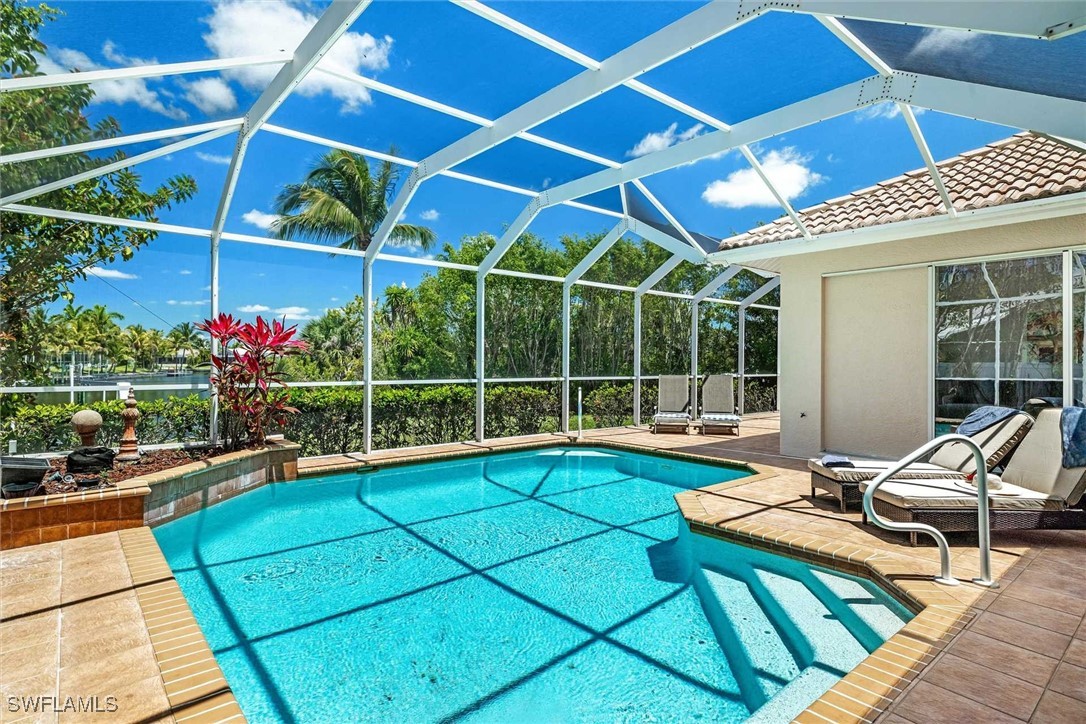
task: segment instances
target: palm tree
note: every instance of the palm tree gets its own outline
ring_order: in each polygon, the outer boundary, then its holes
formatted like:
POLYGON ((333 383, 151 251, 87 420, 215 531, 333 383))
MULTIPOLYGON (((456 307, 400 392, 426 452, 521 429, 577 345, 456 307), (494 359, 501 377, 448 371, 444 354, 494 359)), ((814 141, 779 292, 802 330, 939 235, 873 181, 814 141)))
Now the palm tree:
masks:
POLYGON ((91 347, 97 354, 102 355, 107 353, 110 340, 121 330, 117 322, 123 320, 123 315, 118 312, 109 310, 106 306, 99 304, 83 312, 80 316, 81 322, 86 325, 91 347))
POLYGON ((167 338, 175 355, 183 356, 187 361, 191 352, 199 350, 203 337, 192 322, 183 322, 170 329, 167 338))
MULTIPOLYGON (((276 210, 280 217, 272 226, 272 231, 280 238, 308 237, 319 242, 334 242, 342 248, 365 250, 388 212, 388 204, 399 177, 399 169, 388 161, 381 161, 374 176, 367 160, 361 155, 337 149, 321 156, 302 183, 286 185, 277 198, 276 210)), ((388 243, 401 246, 417 246, 428 251, 436 242, 436 233, 427 227, 407 224, 395 224, 388 238, 388 243)))

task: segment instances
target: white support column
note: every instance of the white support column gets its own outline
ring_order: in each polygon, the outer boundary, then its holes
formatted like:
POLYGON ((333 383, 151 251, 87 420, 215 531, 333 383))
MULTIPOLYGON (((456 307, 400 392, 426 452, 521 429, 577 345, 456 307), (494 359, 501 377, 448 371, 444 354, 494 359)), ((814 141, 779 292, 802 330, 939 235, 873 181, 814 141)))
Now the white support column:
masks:
POLYGON ((690 366, 690 415, 692 419, 699 419, 698 406, 698 383, 699 373, 698 344, 699 322, 700 314, 698 301, 694 298, 691 302, 691 330, 690 341, 691 345, 690 366))
POLYGON ((363 343, 364 367, 363 372, 364 394, 364 438, 363 453, 367 455, 372 452, 372 422, 373 370, 373 306, 374 302, 373 289, 373 267, 374 261, 367 258, 363 263, 364 338, 363 343))
MULTIPOLYGON (((287 64, 281 68, 245 115, 227 171, 226 180, 216 209, 211 237, 211 258, 216 259, 226 219, 249 142, 253 136, 365 9, 372 0, 334 0, 298 45, 287 64)), ((364 432, 365 452, 369 452, 371 443, 370 414, 370 390, 367 386, 365 409, 367 418, 364 432)), ((367 327, 365 344, 369 344, 370 331, 367 327)), ((368 350, 364 364, 371 364, 368 350)))
POLYGON ((634 378, 633 389, 633 424, 638 427, 641 423, 641 399, 642 371, 641 367, 642 355, 642 295, 635 293, 633 299, 633 374, 634 378))
POLYGON ((1073 252, 1068 250, 1063 252, 1062 266, 1063 288, 1062 310, 1063 382, 1063 407, 1070 407, 1074 405, 1074 380, 1073 365, 1074 361, 1073 348, 1074 343, 1073 304, 1073 252))
POLYGON ((738 352, 739 366, 739 385, 738 402, 739 414, 743 415, 745 411, 746 346, 746 314, 749 307, 767 294, 780 286, 781 280, 780 276, 775 276, 745 298, 738 307, 739 325, 739 348, 738 352))
POLYGON ((640 284, 634 290, 634 357, 633 361, 634 381, 634 425, 640 425, 642 375, 642 302, 643 296, 679 265, 684 259, 678 255, 673 255, 640 284))
POLYGON ((477 442, 485 441, 485 299, 485 287, 486 275, 483 269, 478 269, 476 279, 476 347, 475 351, 476 359, 476 418, 475 429, 477 442))
POLYGON ((561 305, 562 337, 561 342, 562 346, 561 369, 562 385, 561 392, 560 429, 565 433, 569 434, 570 354, 570 329, 571 295, 570 285, 563 284, 561 305))
POLYGON ((741 416, 745 414, 745 386, 746 364, 746 307, 740 306, 737 311, 738 316, 738 414, 741 416))
POLYGON ((571 288, 622 236, 628 230, 627 220, 622 220, 584 256, 563 280, 562 299, 562 385, 560 421, 562 431, 568 433, 569 429, 570 381, 571 288))
POLYGON ((949 217, 956 217, 957 213, 934 159, 927 144, 911 106, 898 101, 897 106, 908 127, 916 145, 931 176, 934 184, 942 200, 943 205, 949 217))
POLYGON ((727 268, 698 291, 691 300, 691 416, 696 418, 697 412, 699 364, 698 363, 698 330, 700 318, 700 303, 710 296, 740 272, 742 267, 732 265, 727 268))

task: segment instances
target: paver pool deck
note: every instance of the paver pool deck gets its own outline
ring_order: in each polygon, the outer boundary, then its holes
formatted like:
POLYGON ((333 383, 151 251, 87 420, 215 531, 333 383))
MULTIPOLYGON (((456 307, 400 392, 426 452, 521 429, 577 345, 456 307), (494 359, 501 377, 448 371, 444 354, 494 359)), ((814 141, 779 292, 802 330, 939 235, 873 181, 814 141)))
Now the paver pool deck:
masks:
MULTIPOLYGON (((976 542, 967 536, 951 538, 954 572, 963 584, 949 589, 930 582, 938 566, 935 546, 908 547, 904 537, 861 524, 859 512, 842 514, 829 498, 811 498, 806 461, 779 456, 779 421, 775 415, 747 416, 739 436, 651 435, 645 429, 625 428, 585 431, 587 442, 746 462, 762 475, 676 496, 679 508, 694 530, 874 577, 920 614, 799 717, 804 721, 961 722, 1086 722, 1086 531, 1000 532, 993 535, 993 574, 1001 585, 993 591, 968 582, 977 572, 976 542)), ((242 715, 148 527, 0 552, 0 721, 243 721, 242 715), (52 708, 95 705, 115 711, 44 713, 11 712, 9 697, 52 697, 52 708)), ((310 475, 371 465, 555 442, 557 435, 541 436, 302 460, 299 474, 310 475)))

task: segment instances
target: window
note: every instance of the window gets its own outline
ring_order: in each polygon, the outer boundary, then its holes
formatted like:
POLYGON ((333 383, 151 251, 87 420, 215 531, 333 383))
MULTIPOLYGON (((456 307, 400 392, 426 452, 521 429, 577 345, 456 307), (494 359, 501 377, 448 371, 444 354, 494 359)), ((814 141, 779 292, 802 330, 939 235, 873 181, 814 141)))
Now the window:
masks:
POLYGON ((994 405, 1021 408, 1036 397, 1061 406, 1065 396, 1064 367, 1074 359, 1075 401, 1082 399, 1083 320, 1086 253, 1067 253, 966 263, 936 267, 935 331, 935 412, 937 432, 944 432, 979 406, 994 405), (1075 310, 1070 349, 1065 349, 1064 295, 1072 295, 1075 310), (1072 264, 1073 289, 1064 289, 1064 264, 1072 264))

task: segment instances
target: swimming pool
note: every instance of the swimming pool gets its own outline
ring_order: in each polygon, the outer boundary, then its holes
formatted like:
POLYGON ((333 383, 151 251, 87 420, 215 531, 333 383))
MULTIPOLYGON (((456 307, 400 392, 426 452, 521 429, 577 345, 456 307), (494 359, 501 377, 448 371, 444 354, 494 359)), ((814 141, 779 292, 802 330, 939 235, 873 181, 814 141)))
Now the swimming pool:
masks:
POLYGON ((869 582, 689 532, 676 511, 674 493, 750 475, 748 470, 603 449, 561 447, 404 466, 266 486, 155 529, 155 535, 249 721, 688 721, 789 720, 903 625, 910 614, 869 582))

